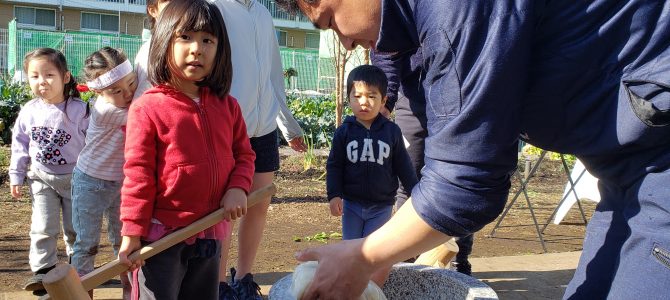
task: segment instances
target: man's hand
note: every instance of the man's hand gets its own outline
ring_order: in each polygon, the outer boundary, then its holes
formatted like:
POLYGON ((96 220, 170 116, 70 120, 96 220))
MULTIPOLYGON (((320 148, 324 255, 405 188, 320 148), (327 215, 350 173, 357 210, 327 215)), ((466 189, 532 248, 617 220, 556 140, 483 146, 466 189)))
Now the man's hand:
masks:
POLYGON ((306 145, 302 136, 301 136, 293 138, 289 141, 288 142, 289 146, 295 151, 300 152, 305 152, 307 149, 307 145, 306 145))
POLYGON ((21 185, 11 185, 11 187, 10 188, 12 197, 19 199, 22 195, 21 190, 21 185))
POLYGON ((343 202, 342 198, 338 197, 335 197, 330 200, 330 205, 329 203, 331 215, 336 216, 342 216, 343 212, 343 202))
POLYGON ((225 209, 224 216, 225 220, 229 221, 239 219, 247 213, 247 196, 243 189, 237 188, 231 188, 225 193, 219 205, 225 209))
POLYGON ((130 261, 128 257, 131 254, 135 251, 141 248, 140 236, 123 236, 119 251, 118 257, 120 262, 127 265, 131 271, 141 267, 145 264, 145 261, 138 259, 135 261, 130 261))
POLYGON ((302 300, 313 299, 325 300, 326 299, 358 299, 363 292, 369 281, 371 276, 376 269, 370 263, 365 260, 361 254, 362 250, 363 239, 348 240, 335 244, 317 248, 307 249, 297 254, 296 258, 301 261, 308 261, 315 260, 319 262, 319 266, 310 286, 303 292, 302 300))

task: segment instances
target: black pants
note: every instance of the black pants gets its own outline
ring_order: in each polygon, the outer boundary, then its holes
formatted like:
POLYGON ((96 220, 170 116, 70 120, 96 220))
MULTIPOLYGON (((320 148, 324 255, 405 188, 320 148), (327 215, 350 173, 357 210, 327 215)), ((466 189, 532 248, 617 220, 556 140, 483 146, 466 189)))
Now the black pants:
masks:
POLYGON ((139 300, 167 300, 208 299, 213 300, 218 299, 219 269, 221 242, 217 240, 205 239, 196 239, 195 243, 190 245, 183 242, 177 244, 146 260, 146 264, 140 269, 134 282, 139 290, 139 300))
MULTIPOLYGON (((399 93, 395 109, 395 121, 401 129, 404 138, 407 144, 407 151, 414 167, 418 178, 421 179, 421 170, 424 165, 425 138, 427 137, 427 119, 425 113, 425 103, 421 103, 413 102, 403 95, 399 93)), ((471 254, 473 242, 473 234, 461 238, 457 238, 456 242, 459 247, 459 251, 456 257, 456 262, 461 263, 467 262, 469 254, 471 254)), ((399 208, 406 202, 412 191, 405 191, 401 183, 396 194, 396 207, 399 208)))

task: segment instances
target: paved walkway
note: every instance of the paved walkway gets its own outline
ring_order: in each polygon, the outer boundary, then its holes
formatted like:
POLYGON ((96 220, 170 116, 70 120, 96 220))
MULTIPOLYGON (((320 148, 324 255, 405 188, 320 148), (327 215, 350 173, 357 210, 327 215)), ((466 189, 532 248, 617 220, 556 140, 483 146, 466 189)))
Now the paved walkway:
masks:
MULTIPOLYGON (((535 255, 514 256, 483 258, 471 258, 474 276, 491 286, 497 293, 500 299, 507 300, 530 299, 560 299, 576 268, 581 252, 566 252, 535 255)), ((271 284, 287 274, 282 272, 264 273, 255 275, 257 282, 261 285, 262 293, 267 296, 271 284)), ((121 299, 121 288, 104 288, 95 290, 93 299, 121 299)), ((37 298, 26 292, 13 292, 0 295, 0 299, 15 299, 20 300, 37 298)))
POLYGON ((529 299, 561 299, 578 263, 581 252, 567 252, 536 255, 481 258, 477 258, 470 260, 473 267, 473 275, 493 288, 501 299, 506 300, 529 299))

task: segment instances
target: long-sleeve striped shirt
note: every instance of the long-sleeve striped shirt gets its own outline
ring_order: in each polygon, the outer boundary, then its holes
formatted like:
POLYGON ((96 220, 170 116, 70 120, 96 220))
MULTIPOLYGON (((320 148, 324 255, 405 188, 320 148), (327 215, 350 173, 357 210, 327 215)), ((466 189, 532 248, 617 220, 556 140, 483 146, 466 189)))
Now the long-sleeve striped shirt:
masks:
POLYGON ((123 173, 124 155, 125 131, 128 109, 126 108, 119 108, 101 99, 97 99, 92 106, 90 123, 87 131, 86 140, 86 144, 79 157, 77 164, 77 168, 88 175, 97 178, 110 181, 122 181, 124 177, 123 173))

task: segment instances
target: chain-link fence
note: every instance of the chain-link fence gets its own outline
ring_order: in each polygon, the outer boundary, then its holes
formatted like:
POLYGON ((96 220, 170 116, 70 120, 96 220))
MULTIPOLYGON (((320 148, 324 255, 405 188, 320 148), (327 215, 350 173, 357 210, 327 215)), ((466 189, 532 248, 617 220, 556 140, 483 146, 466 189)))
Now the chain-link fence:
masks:
POLYGON ((0 28, 0 74, 7 74, 8 52, 7 54, 8 46, 9 34, 7 29, 4 29, 0 28))
POLYGON ((332 59, 328 58, 320 58, 317 50, 280 48, 280 52, 282 63, 284 69, 292 68, 297 71, 297 76, 291 78, 287 84, 286 88, 290 90, 296 89, 301 91, 310 90, 325 93, 330 93, 334 90, 335 82, 335 70, 332 59))
POLYGON ((22 69, 23 58, 25 54, 37 48, 43 47, 47 47, 59 50, 64 54, 68 63, 68 68, 76 77, 82 77, 83 62, 87 56, 105 46, 122 49, 131 60, 134 58, 142 43, 140 38, 136 36, 124 35, 117 36, 117 35, 81 32, 63 32, 43 31, 24 29, 20 29, 16 27, 16 22, 12 21, 9 25, 8 33, 7 54, 7 71, 12 74, 22 69))
MULTIPOLYGON (((48 47, 56 49, 64 53, 68 63, 69 70, 76 76, 81 78, 83 74, 81 72, 85 58, 93 52, 105 46, 123 49, 129 59, 133 60, 142 43, 141 36, 121 35, 122 36, 84 32, 61 32, 43 31, 17 28, 15 21, 11 21, 8 30, 0 29, 0 71, 4 74, 8 73, 12 76, 20 75, 22 70, 23 58, 25 54, 37 48, 48 47)), ((333 92, 335 83, 335 70, 332 60, 328 58, 319 58, 318 50, 305 49, 280 48, 283 69, 294 68, 298 74, 290 79, 286 88, 292 90, 311 90, 326 93, 333 92)))

